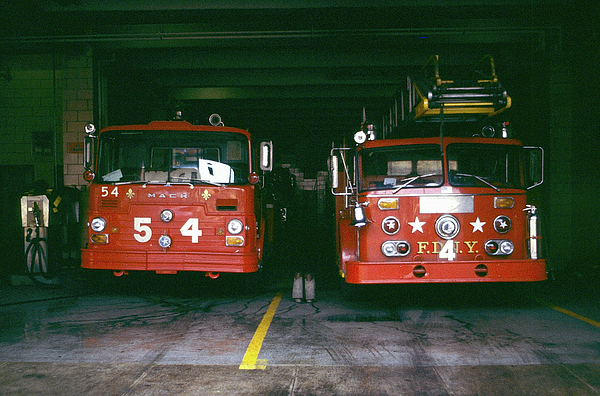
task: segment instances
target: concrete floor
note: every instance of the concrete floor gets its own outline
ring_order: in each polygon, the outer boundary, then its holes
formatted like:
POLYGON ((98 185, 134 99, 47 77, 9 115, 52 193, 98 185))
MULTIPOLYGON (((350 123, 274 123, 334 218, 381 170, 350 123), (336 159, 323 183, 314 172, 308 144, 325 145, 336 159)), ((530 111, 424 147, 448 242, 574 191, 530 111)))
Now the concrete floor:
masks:
POLYGON ((600 395, 600 312, 595 284, 548 283, 525 286, 501 285, 467 285, 371 286, 355 289, 343 297, 332 279, 317 281, 317 301, 303 304, 291 299, 292 277, 275 277, 266 288, 257 288, 240 278, 224 276, 214 281, 192 274, 161 276, 131 274, 127 279, 110 278, 94 283, 73 270, 64 273, 57 287, 1 284, 0 319, 0 395, 455 395, 600 395), (254 369, 239 368, 251 351, 257 352, 254 369), (258 345, 252 341, 262 329, 264 334, 258 345), (265 319, 270 311, 274 314, 265 329, 265 319))

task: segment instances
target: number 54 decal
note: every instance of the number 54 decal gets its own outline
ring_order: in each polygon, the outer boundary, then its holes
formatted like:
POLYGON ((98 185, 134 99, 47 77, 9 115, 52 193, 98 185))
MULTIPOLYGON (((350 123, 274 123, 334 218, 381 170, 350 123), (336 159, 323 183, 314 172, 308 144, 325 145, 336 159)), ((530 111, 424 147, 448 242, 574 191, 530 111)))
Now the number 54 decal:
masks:
MULTIPOLYGON (((151 222, 151 218, 145 217, 136 217, 134 220, 134 230, 138 233, 134 234, 135 241, 136 240, 141 243, 146 243, 152 238, 152 230, 150 226, 151 222)), ((186 236, 190 236, 192 239, 192 243, 199 243, 199 237, 202 236, 202 230, 199 229, 199 222, 197 218, 189 218, 186 222, 180 229, 181 235, 186 236)))

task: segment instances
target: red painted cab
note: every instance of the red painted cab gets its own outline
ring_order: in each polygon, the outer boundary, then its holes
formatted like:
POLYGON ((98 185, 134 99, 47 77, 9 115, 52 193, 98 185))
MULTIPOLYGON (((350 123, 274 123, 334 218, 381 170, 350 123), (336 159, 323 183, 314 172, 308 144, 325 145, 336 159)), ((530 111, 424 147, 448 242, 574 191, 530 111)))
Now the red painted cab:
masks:
POLYGON ((118 275, 132 271, 153 271, 157 273, 175 273, 179 271, 202 271, 212 278, 223 272, 256 272, 259 268, 263 253, 266 225, 258 173, 271 170, 272 150, 271 142, 262 142, 259 147, 253 147, 250 135, 246 130, 224 126, 217 115, 212 115, 210 125, 193 125, 185 121, 156 121, 146 125, 111 126, 103 129, 97 133, 92 125, 86 126, 85 158, 89 197, 87 242, 82 251, 82 268, 110 270, 118 275), (252 160, 254 152, 258 152, 259 161, 252 160))

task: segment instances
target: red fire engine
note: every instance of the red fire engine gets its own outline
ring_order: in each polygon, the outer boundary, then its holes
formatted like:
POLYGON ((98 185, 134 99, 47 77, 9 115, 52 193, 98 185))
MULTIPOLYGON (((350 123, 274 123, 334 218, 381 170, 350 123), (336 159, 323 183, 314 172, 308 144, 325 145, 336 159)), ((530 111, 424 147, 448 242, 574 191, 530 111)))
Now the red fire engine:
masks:
POLYGON ((85 156, 85 177, 89 184, 88 234, 87 243, 82 250, 82 268, 110 270, 117 276, 133 271, 152 271, 163 274, 171 274, 180 271, 202 271, 214 279, 222 272, 256 272, 260 267, 267 227, 262 199, 259 172, 270 171, 272 166, 272 143, 263 141, 257 148, 252 145, 250 134, 245 130, 224 126, 218 115, 212 115, 208 126, 193 125, 186 121, 155 121, 145 125, 111 126, 97 132, 92 124, 86 125, 85 156))
POLYGON ((439 74, 438 57, 432 57, 433 78, 408 78, 406 87, 399 90, 390 109, 391 121, 387 132, 401 134, 399 138, 376 139, 377 129, 367 121, 354 136, 355 147, 333 148, 331 157, 332 189, 336 203, 337 248, 340 273, 347 283, 360 284, 447 282, 508 282, 539 281, 547 279, 545 259, 541 257, 541 240, 538 209, 528 200, 528 191, 543 182, 543 150, 538 147, 525 147, 514 137, 509 122, 501 117, 511 104, 510 98, 496 77, 493 58, 489 57, 489 72, 475 80, 442 80, 439 74))

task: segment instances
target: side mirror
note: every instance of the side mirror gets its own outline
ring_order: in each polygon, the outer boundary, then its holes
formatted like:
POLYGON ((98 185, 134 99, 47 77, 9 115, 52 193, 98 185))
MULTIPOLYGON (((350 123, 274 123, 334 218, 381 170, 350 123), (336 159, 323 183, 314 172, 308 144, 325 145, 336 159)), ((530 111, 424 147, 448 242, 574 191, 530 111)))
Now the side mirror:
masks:
POLYGON ((339 166, 338 159, 337 155, 333 154, 330 158, 330 170, 331 184, 331 188, 335 190, 339 187, 339 166))
POLYGON ((540 147, 524 147, 527 151, 529 155, 525 157, 529 159, 529 169, 527 177, 531 185, 526 188, 531 189, 543 183, 544 177, 544 150, 540 147))
POLYGON ((273 160, 272 141, 264 141, 266 142, 261 142, 260 147, 260 168, 262 171, 269 172, 273 169, 273 160))
POLYGON ((95 143, 94 145, 95 136, 89 135, 84 138, 84 167, 86 170, 90 170, 93 168, 93 164, 95 156, 95 143))

